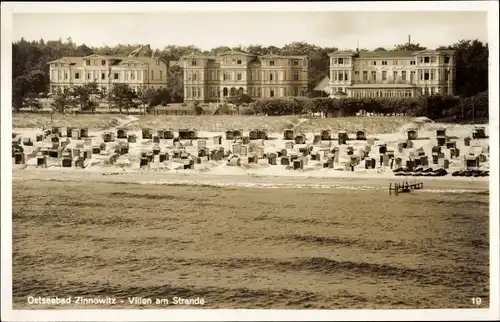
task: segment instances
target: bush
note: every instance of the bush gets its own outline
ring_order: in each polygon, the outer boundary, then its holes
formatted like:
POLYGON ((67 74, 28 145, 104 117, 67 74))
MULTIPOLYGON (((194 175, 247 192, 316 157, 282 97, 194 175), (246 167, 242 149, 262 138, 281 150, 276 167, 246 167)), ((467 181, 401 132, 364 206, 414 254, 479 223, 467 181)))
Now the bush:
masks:
POLYGON ((204 110, 202 106, 201 106, 199 101, 195 101, 192 103, 192 107, 194 111, 195 115, 202 115, 204 114, 204 110))
POLYGON ((408 116, 423 116, 433 119, 448 117, 465 120, 473 120, 475 117, 488 118, 488 93, 484 92, 472 97, 462 98, 451 96, 436 95, 402 98, 347 98, 343 99, 327 98, 277 98, 261 99, 251 104, 249 109, 241 113, 246 115, 257 114, 261 114, 278 116, 283 115, 299 115, 305 113, 317 113, 321 112, 328 116, 334 116, 338 117, 349 116, 355 116, 360 110, 364 110, 369 113, 386 115, 401 114, 408 116))

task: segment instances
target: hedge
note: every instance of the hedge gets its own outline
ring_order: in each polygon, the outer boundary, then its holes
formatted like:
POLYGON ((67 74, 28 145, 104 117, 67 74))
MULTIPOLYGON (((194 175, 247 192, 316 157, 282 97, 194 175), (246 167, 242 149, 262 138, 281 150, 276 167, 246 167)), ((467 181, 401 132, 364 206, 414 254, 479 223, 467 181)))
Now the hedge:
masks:
POLYGON ((452 96, 433 95, 410 98, 347 98, 343 99, 327 98, 298 98, 294 97, 262 99, 250 104, 249 109, 245 110, 245 114, 255 114, 272 115, 274 116, 313 113, 323 113, 327 116, 355 116, 360 110, 364 110, 368 113, 385 114, 401 114, 409 116, 425 116, 432 119, 449 118, 469 120, 479 117, 483 119, 488 119, 488 92, 484 92, 475 96, 463 98, 452 96))

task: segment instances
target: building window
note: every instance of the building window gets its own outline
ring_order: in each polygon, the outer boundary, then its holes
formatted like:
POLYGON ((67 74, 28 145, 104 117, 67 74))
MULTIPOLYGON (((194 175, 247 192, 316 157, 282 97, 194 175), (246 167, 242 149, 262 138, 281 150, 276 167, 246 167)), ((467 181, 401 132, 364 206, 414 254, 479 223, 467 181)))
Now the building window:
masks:
POLYGON ((131 80, 135 80, 135 71, 132 71, 131 74, 130 80, 131 78, 131 80))
POLYGON ((270 66, 274 66, 275 64, 274 60, 271 60, 269 63, 270 66))
POLYGON ((431 70, 430 79, 433 80, 435 79, 435 71, 433 70, 431 70))
POLYGON ((105 73, 101 73, 101 80, 105 80, 105 73))
POLYGON ((343 63, 343 58, 338 58, 338 64, 343 64, 344 62, 343 63))
POLYGON ((118 80, 119 78, 119 74, 118 73, 114 73, 114 80, 118 80))
POLYGON ((89 66, 90 66, 90 60, 86 60, 86 65, 89 66))
POLYGON ((376 61, 373 61, 373 65, 376 65, 376 61))
POLYGON ((87 79, 90 80, 92 79, 92 74, 90 73, 87 74, 87 79))
POLYGON ((238 59, 237 62, 238 65, 241 65, 242 64, 242 60, 240 59, 238 59))
POLYGON ((197 81, 197 72, 194 72, 192 75, 192 79, 193 81, 197 81))
POLYGON ((77 71, 75 74, 75 79, 80 79, 80 75, 77 71))
POLYGON ((299 65, 299 61, 296 59, 294 59, 293 62, 293 66, 298 66, 299 65))
POLYGON ((299 73, 298 71, 294 71, 293 75, 293 79, 294 81, 298 81, 299 79, 299 73))
MULTIPOLYGON (((151 71, 151 80, 154 80, 154 71, 151 71)), ((188 80, 191 80, 190 75, 188 80)))
POLYGON ((372 71, 371 74, 373 82, 374 81, 376 81, 376 71, 372 71))
POLYGON ((348 73, 346 72, 345 71, 344 76, 345 81, 346 81, 350 80, 348 78, 348 73))
POLYGON ((449 64, 450 61, 450 57, 446 57, 448 56, 444 57, 444 64, 449 64))
POLYGON ((368 79, 368 71, 363 71, 363 81, 367 81, 368 79))
POLYGON ((430 79, 430 75, 429 72, 424 72, 424 80, 429 80, 430 79))
POLYGON ((396 71, 394 71, 393 74, 393 80, 397 80, 398 76, 398 72, 396 71))
POLYGON ((64 79, 67 80, 68 78, 68 74, 65 70, 64 75, 64 79))
POLYGON ((241 73, 237 73, 236 77, 237 75, 237 80, 240 81, 242 80, 242 74, 241 73))
POLYGON ((274 97, 274 90, 270 90, 270 97, 274 97))
POLYGON ((344 77, 342 76, 344 76, 343 72, 339 72, 338 76, 338 80, 341 81, 345 80, 344 79, 344 77))
POLYGON ((359 75, 359 71, 355 71, 355 75, 359 75))
POLYGON ((424 56, 423 62, 425 63, 429 63, 430 59, 427 55, 425 58, 424 56))
POLYGON ((191 60, 191 66, 197 66, 197 63, 195 59, 191 60))
POLYGON ((125 71, 124 76, 124 80, 127 81, 128 81, 128 77, 129 79, 128 75, 129 75, 127 71, 125 71))
POLYGON ((160 65, 160 61, 158 58, 156 61, 156 65, 159 66, 160 65))
POLYGON ((387 61, 382 61, 382 65, 387 65, 387 61))
POLYGON ((387 71, 382 71, 382 79, 383 81, 387 80, 387 71))
POLYGON ((450 71, 448 70, 446 70, 444 74, 444 81, 447 83, 449 79, 450 71))
POLYGON ((269 80, 272 81, 273 81, 273 73, 270 73, 269 76, 269 80))
POLYGON ((411 60, 410 63, 410 65, 415 65, 416 63, 416 61, 415 60, 411 60))
POLYGON ((436 58, 437 57, 433 56, 431 58, 431 63, 435 63, 436 62, 436 58))
POLYGON ((394 60, 393 63, 393 65, 398 65, 398 60, 394 60))
POLYGON ((413 82, 415 78, 415 71, 411 71, 410 74, 410 82, 413 82))
POLYGON ((402 71, 401 74, 401 79, 404 81, 406 81, 406 71, 402 71))
POLYGON ((104 60, 102 60, 101 63, 103 66, 106 65, 106 61, 104 60))
POLYGON ((334 58, 334 64, 338 64, 338 59, 336 58, 334 58))

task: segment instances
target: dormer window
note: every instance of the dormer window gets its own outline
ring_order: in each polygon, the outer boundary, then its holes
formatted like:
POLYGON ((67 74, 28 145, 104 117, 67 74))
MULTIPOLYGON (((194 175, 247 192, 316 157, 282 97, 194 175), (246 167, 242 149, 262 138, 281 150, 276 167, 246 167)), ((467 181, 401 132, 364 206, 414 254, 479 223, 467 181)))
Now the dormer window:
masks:
POLYGON ((159 66, 160 65, 160 61, 158 58, 156 61, 156 65, 159 66))
POLYGON ((448 56, 444 57, 444 64, 449 64, 450 61, 450 57, 446 57, 448 56))
POLYGON ((102 60, 101 63, 103 66, 106 65, 106 60, 102 60))
POLYGON ((191 61, 191 66, 197 66, 196 60, 194 59, 192 60, 191 61))
POLYGON ((269 64, 270 66, 274 66, 275 65, 275 61, 274 60, 270 60, 269 64))
POLYGON ((429 57, 424 57, 424 61, 422 62, 426 63, 429 63, 430 59, 429 57))
POLYGON ((242 64, 242 60, 240 59, 238 59, 237 62, 238 65, 241 65, 242 64))
POLYGON ((294 59, 293 62, 293 66, 298 66, 299 65, 299 61, 296 59, 294 59))
POLYGON ((86 60, 86 66, 90 66, 90 60, 86 60))
POLYGON ((338 58, 338 64, 344 64, 344 59, 342 58, 338 58))

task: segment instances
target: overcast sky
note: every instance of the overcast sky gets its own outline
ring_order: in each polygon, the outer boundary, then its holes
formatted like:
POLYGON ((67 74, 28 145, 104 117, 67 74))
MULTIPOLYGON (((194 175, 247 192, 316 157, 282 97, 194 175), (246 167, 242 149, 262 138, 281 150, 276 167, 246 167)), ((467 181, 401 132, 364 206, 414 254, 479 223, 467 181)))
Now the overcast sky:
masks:
POLYGON ((295 41, 304 41, 322 46, 329 46, 341 49, 355 49, 358 41, 360 48, 374 49, 378 47, 392 48, 395 44, 406 43, 410 34, 413 41, 429 48, 435 48, 441 45, 449 45, 461 39, 477 39, 487 42, 487 13, 475 11, 445 12, 350 12, 252 12, 136 13, 132 14, 122 13, 25 13, 13 15, 13 41, 19 40, 22 36, 27 40, 52 40, 72 38, 73 42, 90 46, 125 44, 149 44, 154 48, 162 48, 167 45, 194 45, 202 49, 208 49, 223 45, 231 46, 255 44, 280 46, 295 41))

